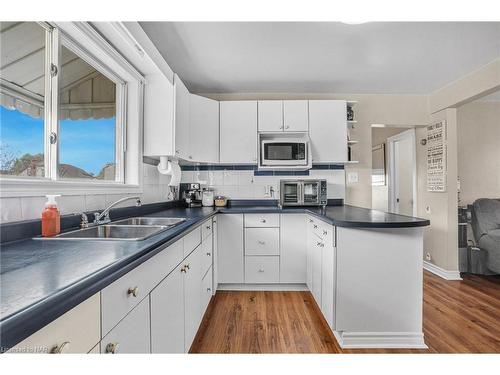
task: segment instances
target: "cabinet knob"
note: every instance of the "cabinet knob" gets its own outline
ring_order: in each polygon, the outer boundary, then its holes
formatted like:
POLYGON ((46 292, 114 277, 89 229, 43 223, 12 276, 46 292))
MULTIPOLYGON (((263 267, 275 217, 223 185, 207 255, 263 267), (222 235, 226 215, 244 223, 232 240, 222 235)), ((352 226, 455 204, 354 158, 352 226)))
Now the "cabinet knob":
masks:
POLYGON ((70 342, 68 341, 66 341, 61 344, 62 345, 57 345, 52 348, 50 352, 50 353, 55 354, 62 354, 68 351, 69 350, 70 342))
POLYGON ((206 229, 210 229, 209 230, 212 228, 210 227, 212 226, 208 225, 207 224, 206 229))
POLYGON ((207 256, 211 256, 211 253, 209 252, 206 253, 207 256))
POLYGON ((261 267, 258 271, 259 273, 263 273, 264 272, 264 268, 261 267))
POLYGON ((186 268, 187 267, 183 266, 180 271, 186 273, 186 268))
POLYGON ((211 292, 211 288, 209 288, 211 287, 207 288, 207 292, 211 292))
POLYGON ((115 354, 118 352, 119 343, 115 342, 116 343, 108 343, 105 350, 106 353, 115 354))
POLYGON ((319 227, 317 225, 313 225, 314 229, 315 228, 319 227))
POLYGON ((325 230, 323 230, 323 234, 326 235, 329 233, 325 230))
POLYGON ((185 267, 185 268, 189 270, 190 268, 190 264, 186 264, 185 267))
POLYGON ((285 127, 281 126, 280 125, 280 129, 283 129, 285 127))
POLYGON ((309 219, 309 222, 311 223, 315 222, 311 219, 309 219))
POLYGON ((180 150, 175 150, 175 153, 178 154, 180 153, 180 150))
POLYGON ((261 219, 262 224, 263 223, 266 223, 266 220, 265 219, 261 219))
POLYGON ((258 240, 260 241, 257 242, 261 245, 265 245, 265 241, 258 240))
POLYGON ((135 297, 137 297, 139 293, 139 290, 137 286, 135 287, 131 287, 129 288, 127 293, 130 295, 130 294, 134 296, 135 297))
POLYGON ((189 159, 192 159, 192 157, 193 156, 189 155, 189 159))
POLYGON ((289 126, 286 126, 285 129, 289 129, 289 126))

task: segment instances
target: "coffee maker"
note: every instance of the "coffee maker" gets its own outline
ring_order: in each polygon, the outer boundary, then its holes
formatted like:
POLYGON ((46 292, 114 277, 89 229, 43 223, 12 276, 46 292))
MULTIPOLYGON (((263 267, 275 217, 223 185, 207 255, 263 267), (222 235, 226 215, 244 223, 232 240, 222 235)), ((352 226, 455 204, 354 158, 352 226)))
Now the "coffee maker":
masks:
POLYGON ((179 194, 181 199, 185 200, 189 208, 190 207, 202 207, 202 192, 201 187, 199 183, 180 183, 179 194))

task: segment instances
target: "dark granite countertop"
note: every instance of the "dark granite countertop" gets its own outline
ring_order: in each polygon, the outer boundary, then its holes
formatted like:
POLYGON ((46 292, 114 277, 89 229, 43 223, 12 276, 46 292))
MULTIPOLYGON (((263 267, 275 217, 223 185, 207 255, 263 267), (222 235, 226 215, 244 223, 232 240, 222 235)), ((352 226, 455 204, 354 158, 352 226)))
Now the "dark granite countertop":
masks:
POLYGON ((388 228, 425 226, 430 224, 427 220, 345 205, 346 206, 328 206, 324 211, 320 208, 280 208, 273 206, 238 206, 219 209, 211 208, 173 208, 148 215, 162 217, 179 217, 188 218, 185 222, 175 227, 142 241, 62 240, 38 240, 30 239, 2 244, 0 252, 0 345, 3 349, 11 347, 52 321, 148 259, 208 218, 219 212, 224 213, 308 213, 334 225, 348 227, 388 228))

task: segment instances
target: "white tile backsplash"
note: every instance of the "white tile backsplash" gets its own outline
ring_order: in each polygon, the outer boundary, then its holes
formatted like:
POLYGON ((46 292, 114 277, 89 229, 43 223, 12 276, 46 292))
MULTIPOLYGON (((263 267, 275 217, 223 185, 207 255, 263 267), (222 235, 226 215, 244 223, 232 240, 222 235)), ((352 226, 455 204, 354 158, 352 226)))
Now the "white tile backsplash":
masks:
POLYGON ((231 186, 238 185, 238 171, 230 170, 227 170, 223 171, 223 184, 226 186, 231 186))
MULTIPOLYGON (((0 198, 0 223, 24 220, 39 219, 46 201, 46 196, 31 196, 28 197, 0 198)), ((85 211, 98 211, 103 209, 108 205, 123 197, 132 196, 137 194, 88 194, 84 195, 64 195, 57 199, 61 214, 75 214, 85 211)), ((143 193, 139 194, 144 204, 166 201, 169 190, 167 185, 170 181, 170 176, 160 175, 156 167, 148 164, 144 164, 143 173, 143 193)), ((126 201, 117 207, 122 207, 135 205, 135 201, 126 201)), ((188 177, 192 178, 192 174, 188 177)))

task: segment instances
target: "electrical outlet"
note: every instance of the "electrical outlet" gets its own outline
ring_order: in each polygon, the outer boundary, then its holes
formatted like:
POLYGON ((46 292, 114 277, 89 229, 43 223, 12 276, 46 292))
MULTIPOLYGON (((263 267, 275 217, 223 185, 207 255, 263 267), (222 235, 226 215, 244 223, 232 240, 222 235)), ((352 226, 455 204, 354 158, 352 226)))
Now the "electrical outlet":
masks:
POLYGON ((425 210, 427 214, 431 214, 431 210, 430 206, 426 206, 425 210))
POLYGON ((359 181, 359 177, 358 172, 349 172, 347 176, 348 183, 358 183, 359 181))

